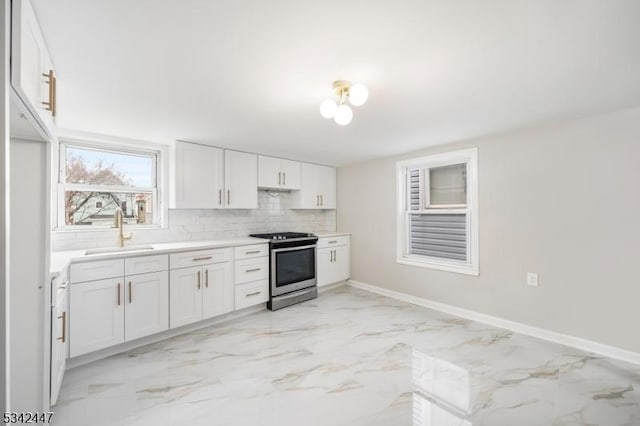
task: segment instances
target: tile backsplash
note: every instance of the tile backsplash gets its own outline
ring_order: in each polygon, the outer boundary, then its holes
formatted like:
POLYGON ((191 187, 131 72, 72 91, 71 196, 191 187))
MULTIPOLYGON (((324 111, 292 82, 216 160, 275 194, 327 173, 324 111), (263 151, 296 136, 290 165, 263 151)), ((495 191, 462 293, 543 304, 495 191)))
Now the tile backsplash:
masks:
MULTIPOLYGON (((290 194, 286 192, 275 193, 263 191, 258 191, 258 208, 253 210, 168 210, 168 228, 145 230, 138 229, 134 230, 133 240, 127 243, 131 245, 192 240, 214 240, 245 237, 252 233, 282 231, 309 232, 331 232, 336 230, 336 210, 290 210, 290 194)), ((93 231, 54 231, 52 235, 52 245, 54 251, 70 250, 114 246, 116 242, 116 229, 93 231)))

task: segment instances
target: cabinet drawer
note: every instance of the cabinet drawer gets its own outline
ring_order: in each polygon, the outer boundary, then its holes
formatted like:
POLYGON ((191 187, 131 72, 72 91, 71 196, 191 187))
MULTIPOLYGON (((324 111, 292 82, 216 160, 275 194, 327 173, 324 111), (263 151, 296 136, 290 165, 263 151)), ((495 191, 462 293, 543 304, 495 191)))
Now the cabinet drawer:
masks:
POLYGON ((121 277, 124 275, 124 259, 107 260, 76 263, 71 264, 70 269, 70 278, 72 284, 82 282, 121 277))
POLYGON ((237 260, 258 257, 269 256, 269 251, 268 244, 257 244, 255 245, 243 246, 235 248, 234 257, 237 260))
POLYGON ((175 269, 202 265, 230 261, 232 257, 232 248, 222 248, 220 249, 216 249, 192 251, 172 254, 170 256, 170 268, 175 269))
POLYGON ((239 285, 235 287, 235 309, 237 310, 269 301, 268 300, 269 290, 268 285, 268 279, 255 282, 239 285))
POLYGON ((241 284, 259 280, 269 279, 269 264, 268 257, 260 257, 258 258, 243 259, 235 261, 235 284, 241 284))
POLYGON ((329 247, 332 247, 344 245, 348 245, 350 237, 348 236, 339 236, 337 237, 325 237, 319 238, 317 245, 318 249, 329 247))
POLYGON ((155 255, 151 256, 147 256, 128 258, 125 259, 125 275, 135 275, 139 274, 164 271, 168 270, 168 255, 155 255))

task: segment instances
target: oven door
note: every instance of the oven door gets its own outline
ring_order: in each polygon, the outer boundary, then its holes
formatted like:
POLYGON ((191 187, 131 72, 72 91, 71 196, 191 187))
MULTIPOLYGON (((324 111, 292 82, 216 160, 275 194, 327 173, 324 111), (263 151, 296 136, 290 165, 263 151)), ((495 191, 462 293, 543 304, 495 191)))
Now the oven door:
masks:
POLYGON ((276 249, 271 249, 271 297, 276 296, 316 285, 316 244, 299 247, 292 247, 276 249))

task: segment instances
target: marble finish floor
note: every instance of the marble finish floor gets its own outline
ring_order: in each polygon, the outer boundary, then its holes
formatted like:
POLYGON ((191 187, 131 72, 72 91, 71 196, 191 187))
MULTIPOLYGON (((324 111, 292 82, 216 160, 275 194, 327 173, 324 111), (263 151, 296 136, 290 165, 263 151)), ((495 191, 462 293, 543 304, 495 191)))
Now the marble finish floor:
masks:
POLYGON ((321 425, 508 426, 531 425, 640 425, 640 366, 631 365, 347 287, 342 287, 322 293, 318 299, 275 312, 263 311, 121 354, 67 371, 53 423, 62 426, 91 425, 161 426, 166 425, 267 425, 280 426, 321 425))

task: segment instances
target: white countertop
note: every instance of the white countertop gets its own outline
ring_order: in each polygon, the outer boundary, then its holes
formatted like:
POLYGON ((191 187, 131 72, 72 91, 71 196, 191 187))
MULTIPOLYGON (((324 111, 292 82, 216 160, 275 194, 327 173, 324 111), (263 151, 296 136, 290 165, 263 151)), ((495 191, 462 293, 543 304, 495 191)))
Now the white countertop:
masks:
POLYGON ((61 273, 70 263, 92 261, 126 257, 165 254, 179 251, 231 247, 255 244, 268 244, 267 240, 249 237, 234 239, 218 240, 179 242, 152 244, 147 244, 154 249, 127 251, 118 251, 109 253, 105 253, 86 255, 86 249, 82 250, 64 251, 52 252, 50 263, 50 270, 52 277, 61 273))
POLYGON ((342 232, 326 232, 324 233, 314 233, 320 238, 337 237, 342 236, 348 236, 352 235, 350 233, 342 232))

